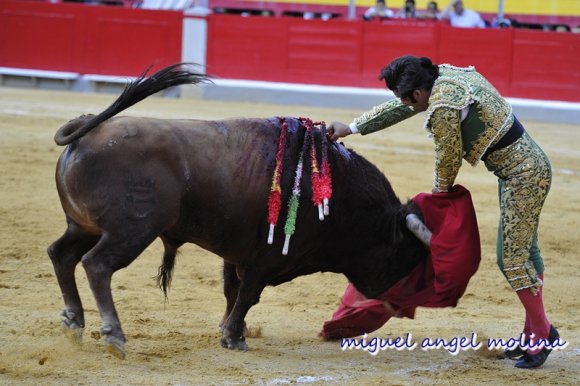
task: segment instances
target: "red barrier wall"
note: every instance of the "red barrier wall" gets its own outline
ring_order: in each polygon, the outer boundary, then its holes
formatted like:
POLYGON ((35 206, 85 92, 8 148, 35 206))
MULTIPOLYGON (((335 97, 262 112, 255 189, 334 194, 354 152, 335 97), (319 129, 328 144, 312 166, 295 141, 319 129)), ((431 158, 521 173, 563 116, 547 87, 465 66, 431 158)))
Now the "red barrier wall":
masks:
POLYGON ((515 96, 537 99, 545 99, 547 95, 553 99, 580 102, 580 34, 556 33, 545 34, 540 31, 534 31, 516 30, 514 34, 513 64, 512 79, 510 93, 515 96))
POLYGON ((340 20, 323 21, 286 18, 242 17, 226 15, 209 15, 207 65, 210 73, 226 78, 362 87, 383 87, 377 80, 380 69, 394 58, 407 54, 431 57, 436 63, 449 63, 460 66, 473 65, 493 83, 498 90, 506 96, 515 97, 580 102, 580 48, 580 34, 510 29, 456 29, 440 23, 425 21, 356 22, 340 20))
MULTIPOLYGON (((338 20, 324 21, 285 17, 245 17, 213 14, 208 16, 206 61, 208 73, 224 78, 361 87, 384 87, 377 79, 380 69, 392 59, 405 54, 429 56, 437 63, 451 63, 457 65, 474 65, 506 96, 515 97, 580 102, 580 34, 508 29, 456 29, 443 24, 425 21, 407 21, 369 22, 338 20)), ((151 64, 156 68, 181 61, 183 16, 181 12, 144 10, 71 4, 0 0, 0 66, 119 76, 136 76, 151 64)))
POLYGON ((285 77, 288 67, 289 57, 287 50, 289 29, 288 27, 289 19, 265 18, 256 23, 254 18, 248 18, 236 16, 227 16, 225 17, 212 17, 208 30, 207 59, 208 63, 213 63, 207 67, 208 73, 215 75, 223 75, 237 79, 258 79, 268 81, 288 81, 285 77), (234 23, 234 28, 230 27, 230 23, 234 23))
POLYGON ((109 75, 139 75, 147 66, 159 67, 181 61, 182 17, 181 12, 137 10, 116 7, 90 6, 79 4, 55 4, 21 1, 0 1, 0 66, 109 75))
POLYGON ((427 56, 436 62, 438 56, 437 47, 439 36, 439 32, 434 22, 404 21, 388 24, 377 22, 360 22, 364 26, 363 30, 361 50, 360 54, 363 58, 363 64, 360 81, 362 85, 370 87, 384 87, 384 83, 379 83, 377 79, 381 69, 393 59, 403 55, 427 56))

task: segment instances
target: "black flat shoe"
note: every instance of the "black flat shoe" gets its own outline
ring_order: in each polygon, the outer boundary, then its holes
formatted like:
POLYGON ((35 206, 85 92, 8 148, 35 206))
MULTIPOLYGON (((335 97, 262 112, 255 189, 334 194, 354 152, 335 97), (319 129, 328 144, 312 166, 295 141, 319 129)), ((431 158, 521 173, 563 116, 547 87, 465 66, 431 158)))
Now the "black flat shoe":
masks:
MULTIPOLYGON (((519 359, 523 356, 524 356, 526 352, 519 345, 514 348, 510 350, 504 350, 503 355, 504 353, 504 358, 509 358, 507 359, 515 360, 519 359)), ((528 343, 528 336, 526 336, 524 341, 524 345, 528 343)), ((523 332, 522 335, 524 334, 523 332)))
POLYGON ((559 334, 556 328, 552 325, 550 327, 550 331, 548 336, 548 340, 551 346, 552 345, 553 345, 557 339, 558 341, 559 339, 559 334))
MULTIPOLYGON (((522 358, 517 361, 515 365, 516 368, 529 369, 537 368, 544 364, 552 350, 551 349, 543 348, 539 353, 531 355, 524 351, 522 358)), ((549 344, 552 345, 559 339, 559 334, 556 328, 551 325, 548 340, 549 344)))
POLYGON ((529 353, 524 353, 523 357, 516 362, 515 365, 516 368, 529 369, 537 368, 544 364, 550 352, 551 351, 545 348, 538 353, 533 355, 527 354, 529 353))
POLYGON ((524 356, 525 352, 520 346, 518 346, 511 350, 504 350, 504 354, 506 358, 513 360, 516 360, 524 356))

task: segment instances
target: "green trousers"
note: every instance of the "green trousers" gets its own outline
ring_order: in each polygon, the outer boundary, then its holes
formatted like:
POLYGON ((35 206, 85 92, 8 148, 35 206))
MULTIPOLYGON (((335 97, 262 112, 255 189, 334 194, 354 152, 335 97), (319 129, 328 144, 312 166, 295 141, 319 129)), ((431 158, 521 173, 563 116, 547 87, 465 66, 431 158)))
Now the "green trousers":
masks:
POLYGON ((492 152, 485 161, 486 167, 498 177, 500 216, 497 244, 497 264, 514 290, 529 288, 537 289, 543 284, 538 277, 545 269, 538 245, 538 228, 540 213, 551 185, 552 175, 551 166, 547 157, 540 147, 535 143, 528 133, 524 132, 521 137, 509 146, 492 152))

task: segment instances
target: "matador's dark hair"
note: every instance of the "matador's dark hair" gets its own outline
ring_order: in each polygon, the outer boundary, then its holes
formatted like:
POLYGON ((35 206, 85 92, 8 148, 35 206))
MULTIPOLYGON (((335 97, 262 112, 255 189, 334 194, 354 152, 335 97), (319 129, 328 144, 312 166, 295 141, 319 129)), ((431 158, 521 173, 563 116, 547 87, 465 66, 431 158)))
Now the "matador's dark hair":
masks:
POLYGON ((411 97, 414 90, 419 89, 431 90, 435 81, 439 75, 439 69, 437 65, 434 65, 430 59, 426 57, 417 57, 408 55, 400 57, 394 60, 388 65, 381 70, 379 80, 384 80, 388 88, 398 93, 403 98, 407 98, 411 97))

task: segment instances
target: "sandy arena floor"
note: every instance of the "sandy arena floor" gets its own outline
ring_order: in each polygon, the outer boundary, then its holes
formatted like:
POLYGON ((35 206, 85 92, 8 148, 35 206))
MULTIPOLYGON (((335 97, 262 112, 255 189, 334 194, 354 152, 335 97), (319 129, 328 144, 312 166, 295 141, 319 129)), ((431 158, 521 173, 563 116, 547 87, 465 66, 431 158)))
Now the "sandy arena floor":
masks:
MULTIPOLYGON (((569 346, 553 352, 543 369, 528 371, 515 369, 511 360, 496 358, 498 351, 487 350, 487 338, 518 337, 523 325, 523 310, 495 264, 495 240, 498 215, 495 178, 481 165, 476 168, 464 165, 457 181, 472 191, 481 232, 483 258, 481 265, 457 308, 419 309, 415 319, 393 319, 372 337, 392 338, 411 333, 414 339, 469 337, 475 332, 482 348, 451 355, 444 349, 384 350, 374 356, 360 350, 342 352, 337 342, 325 342, 316 337, 323 322, 331 316, 347 283, 343 276, 329 273, 311 275, 264 291, 261 302, 251 310, 246 319, 254 337, 249 338, 250 352, 235 352, 220 348, 218 327, 225 305, 221 285, 221 259, 192 245, 183 248, 177 262, 169 300, 166 304, 154 280, 162 256, 160 241, 153 244, 133 264, 113 276, 115 302, 128 340, 124 362, 107 353, 98 337, 99 317, 82 268, 77 269, 77 279, 85 306, 87 323, 82 346, 74 346, 61 333, 59 315, 64 305, 46 249, 66 228, 54 184, 54 167, 61 150, 52 140, 55 130, 70 119, 83 113, 100 113, 117 96, 62 92, 0 88, 0 384, 61 385, 127 384, 142 385, 253 384, 352 384, 379 385, 444 384, 465 385, 577 384, 580 374, 580 318, 577 286, 580 269, 577 251, 580 223, 580 126, 523 122, 551 159, 555 178, 541 220, 540 241, 546 265, 545 301, 548 315, 569 346)), ((389 130, 364 137, 351 135, 344 142, 372 161, 386 174, 401 200, 431 189, 432 142, 422 129, 419 116, 389 130)), ((362 111, 337 110, 299 107, 152 98, 127 111, 126 115, 211 119, 233 117, 307 116, 317 120, 349 122, 362 111)))

